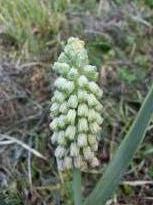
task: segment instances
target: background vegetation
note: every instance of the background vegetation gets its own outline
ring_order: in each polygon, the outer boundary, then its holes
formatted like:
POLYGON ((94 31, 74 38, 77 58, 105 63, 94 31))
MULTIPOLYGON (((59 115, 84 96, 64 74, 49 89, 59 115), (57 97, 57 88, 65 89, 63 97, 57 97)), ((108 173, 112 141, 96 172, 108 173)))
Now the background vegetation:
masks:
MULTIPOLYGON (((104 91, 103 101, 104 109, 103 114, 104 120, 99 147, 98 157, 101 162, 100 168, 83 173, 83 192, 85 196, 90 192, 113 155, 123 137, 127 132, 137 113, 153 79, 153 0, 136 0, 132 1, 118 0, 109 1, 103 0, 90 0, 86 1, 80 0, 58 0, 54 1, 38 0, 4 0, 0 0, 0 188, 0 204, 13 205, 18 205, 22 204, 31 205, 58 205, 60 204, 73 205, 73 198, 71 186, 72 173, 67 173, 62 176, 58 174, 50 138, 51 134, 48 125, 50 120, 49 115, 50 98, 52 94, 54 78, 56 77, 52 70, 51 66, 56 59, 66 41, 69 36, 77 36, 85 41, 90 59, 90 63, 97 65, 100 74, 99 83, 104 91), (24 147, 24 143, 43 154, 45 159, 39 158, 37 153, 33 152, 33 155, 28 149, 24 147), (13 142, 14 136, 20 142, 13 142)), ((135 156, 124 176, 124 180, 115 196, 108 203, 108 205, 149 205, 153 204, 153 162, 152 155, 153 151, 152 130, 152 123, 148 129, 147 136, 144 142, 135 156)))

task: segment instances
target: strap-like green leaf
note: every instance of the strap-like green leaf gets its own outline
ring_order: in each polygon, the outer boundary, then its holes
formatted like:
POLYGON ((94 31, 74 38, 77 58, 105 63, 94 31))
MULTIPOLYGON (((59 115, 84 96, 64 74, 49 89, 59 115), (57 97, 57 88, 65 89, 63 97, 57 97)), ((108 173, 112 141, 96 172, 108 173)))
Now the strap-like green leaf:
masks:
POLYGON ((93 191, 85 201, 84 205, 105 205, 107 201, 112 195, 116 189, 123 175, 123 174, 132 158, 138 147, 144 138, 145 134, 153 112, 153 87, 151 87, 149 92, 139 112, 135 121, 119 147, 114 157, 108 166, 104 174, 100 179, 98 183, 93 191))

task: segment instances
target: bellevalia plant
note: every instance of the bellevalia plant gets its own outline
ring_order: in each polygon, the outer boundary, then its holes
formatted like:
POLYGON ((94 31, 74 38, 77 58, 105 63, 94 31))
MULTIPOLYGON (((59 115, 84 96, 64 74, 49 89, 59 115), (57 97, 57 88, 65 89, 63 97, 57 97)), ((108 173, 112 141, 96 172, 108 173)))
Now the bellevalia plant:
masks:
POLYGON ((76 38, 70 38, 65 48, 63 53, 59 56, 58 61, 54 64, 53 69, 56 73, 60 75, 55 82, 55 90, 54 95, 52 99, 51 114, 53 120, 50 125, 51 129, 53 130, 53 134, 51 139, 53 144, 58 145, 55 151, 55 155, 57 160, 58 169, 62 171, 66 169, 77 168, 83 169, 89 166, 95 167, 99 165, 98 160, 95 153, 97 151, 98 147, 97 135, 100 130, 100 126, 103 120, 101 116, 102 104, 101 106, 100 100, 102 96, 102 91, 95 82, 98 76, 97 70, 95 66, 89 65, 88 59, 87 52, 84 47, 84 42, 76 38))
MULTIPOLYGON (((81 184, 81 175, 80 170, 89 168, 89 166, 94 167, 98 166, 99 164, 96 154, 98 147, 98 138, 97 138, 103 119, 101 116, 102 106, 100 102, 102 95, 102 91, 96 83, 98 76, 97 70, 95 66, 89 65, 87 53, 84 47, 84 42, 79 40, 78 38, 70 38, 65 48, 63 53, 59 56, 58 61, 54 64, 53 69, 59 76, 55 82, 55 90, 54 95, 52 98, 51 113, 52 121, 50 125, 53 132, 51 139, 52 143, 56 145, 55 155, 57 160, 58 170, 63 171, 69 169, 73 169, 73 177, 74 199, 75 205, 82 205, 81 184)), ((142 106, 136 119, 125 137, 111 162, 91 194, 85 200, 83 204, 86 205, 105 205, 107 201, 112 195, 119 183, 124 172, 138 147, 144 137, 153 112, 153 87, 152 87, 142 106)))

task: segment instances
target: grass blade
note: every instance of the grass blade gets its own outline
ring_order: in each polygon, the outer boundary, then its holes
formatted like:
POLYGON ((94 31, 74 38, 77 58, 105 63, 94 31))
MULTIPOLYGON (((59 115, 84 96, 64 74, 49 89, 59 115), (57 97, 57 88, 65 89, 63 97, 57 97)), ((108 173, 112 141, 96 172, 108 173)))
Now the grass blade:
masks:
POLYGON ((101 205, 105 205, 107 201, 112 195, 116 189, 123 175, 123 174, 132 158, 138 147, 144 138, 148 125, 152 116, 153 110, 153 86, 152 86, 139 112, 135 121, 119 147, 114 157, 108 166, 104 174, 100 179, 98 183, 93 191, 85 201, 84 205, 94 205, 92 204, 101 205))

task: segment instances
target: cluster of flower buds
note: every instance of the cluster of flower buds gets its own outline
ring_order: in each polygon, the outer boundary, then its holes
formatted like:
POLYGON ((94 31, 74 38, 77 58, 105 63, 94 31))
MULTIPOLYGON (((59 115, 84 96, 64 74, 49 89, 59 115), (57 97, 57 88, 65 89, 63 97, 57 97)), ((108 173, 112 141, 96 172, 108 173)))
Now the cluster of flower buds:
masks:
POLYGON ((97 70, 95 66, 89 65, 88 60, 87 52, 84 46, 84 42, 76 38, 71 37, 68 42, 64 50, 59 57, 57 62, 53 64, 53 69, 59 76, 55 82, 55 90, 54 95, 52 98, 52 104, 50 109, 51 113, 52 121, 50 124, 53 134, 51 138, 52 143, 56 145, 55 155, 57 160, 58 169, 62 171, 66 169, 70 169, 74 167, 82 169, 86 168, 89 166, 95 167, 98 166, 99 162, 95 154, 98 148, 98 140, 97 136, 100 130, 100 126, 104 120, 101 116, 102 104, 101 106, 100 100, 102 96, 102 91, 96 83, 98 76, 97 70))

